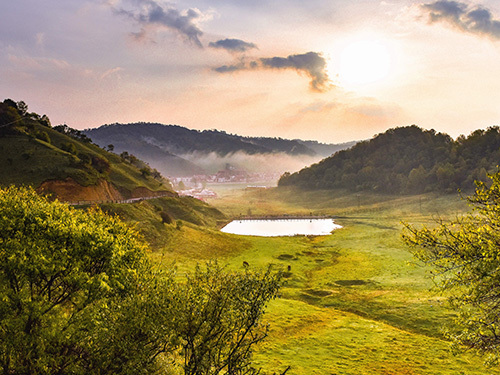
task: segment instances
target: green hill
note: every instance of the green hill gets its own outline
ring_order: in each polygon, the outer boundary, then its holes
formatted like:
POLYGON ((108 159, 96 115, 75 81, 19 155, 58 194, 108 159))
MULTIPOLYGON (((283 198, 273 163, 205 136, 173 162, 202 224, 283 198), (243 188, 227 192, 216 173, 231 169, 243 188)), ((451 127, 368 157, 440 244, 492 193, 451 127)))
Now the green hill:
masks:
POLYGON ((81 132, 64 125, 52 127, 47 117, 27 112, 27 106, 22 102, 16 103, 8 99, 0 104, 0 182, 1 186, 16 185, 30 185, 40 190, 53 193, 63 200, 97 200, 124 199, 142 196, 175 195, 168 180, 164 179, 159 173, 132 155, 118 156, 99 147, 81 132))
POLYGON ((455 141, 448 135, 430 130, 424 130, 412 124, 412 126, 390 129, 368 141, 360 142, 350 149, 337 152, 336 154, 296 173, 282 175, 278 186, 295 186, 305 189, 348 189, 352 191, 368 191, 397 194, 408 194, 435 191, 449 193, 458 189, 469 190, 473 188, 475 180, 485 180, 487 174, 495 171, 500 159, 500 129, 496 127, 475 131, 467 137, 461 136, 455 141))

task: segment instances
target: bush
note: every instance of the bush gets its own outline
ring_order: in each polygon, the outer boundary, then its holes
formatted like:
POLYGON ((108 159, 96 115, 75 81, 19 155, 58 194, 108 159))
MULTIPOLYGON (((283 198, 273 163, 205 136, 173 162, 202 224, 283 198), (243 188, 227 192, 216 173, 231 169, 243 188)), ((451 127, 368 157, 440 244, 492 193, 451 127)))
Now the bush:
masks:
POLYGON ((166 212, 165 211, 161 211, 160 214, 161 220, 162 218, 162 223, 169 224, 171 224, 173 221, 172 217, 166 212))

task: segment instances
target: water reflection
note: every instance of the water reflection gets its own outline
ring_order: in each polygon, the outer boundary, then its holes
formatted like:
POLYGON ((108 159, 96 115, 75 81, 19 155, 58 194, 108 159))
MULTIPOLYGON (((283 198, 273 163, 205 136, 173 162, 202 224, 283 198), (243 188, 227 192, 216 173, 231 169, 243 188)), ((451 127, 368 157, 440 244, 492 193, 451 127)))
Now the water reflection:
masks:
POLYGON ((221 229, 222 232, 242 235, 263 236, 267 237, 282 236, 307 235, 329 235, 332 231, 342 227, 334 223, 334 219, 267 219, 265 220, 234 220, 221 229))

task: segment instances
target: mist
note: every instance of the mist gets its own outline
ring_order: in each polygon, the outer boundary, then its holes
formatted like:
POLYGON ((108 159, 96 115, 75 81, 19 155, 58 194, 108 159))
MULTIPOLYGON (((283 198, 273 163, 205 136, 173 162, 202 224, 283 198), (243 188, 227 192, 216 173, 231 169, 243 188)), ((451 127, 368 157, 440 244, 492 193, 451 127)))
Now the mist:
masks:
POLYGON ((233 168, 244 170, 251 173, 281 174, 285 172, 295 172, 320 160, 324 158, 318 155, 314 156, 304 155, 291 155, 283 153, 261 154, 249 154, 242 152, 238 152, 222 156, 214 152, 208 154, 196 153, 183 154, 179 156, 201 167, 206 170, 208 174, 213 174, 226 168, 229 163, 233 168))

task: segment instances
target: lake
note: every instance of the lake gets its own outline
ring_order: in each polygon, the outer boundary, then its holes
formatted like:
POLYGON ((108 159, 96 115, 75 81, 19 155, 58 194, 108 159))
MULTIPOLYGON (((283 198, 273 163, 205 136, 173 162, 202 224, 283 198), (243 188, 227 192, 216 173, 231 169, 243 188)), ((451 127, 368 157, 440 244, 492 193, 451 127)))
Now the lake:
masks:
POLYGON ((241 220, 234 220, 221 229, 222 232, 242 235, 261 236, 268 237, 283 236, 306 235, 329 235, 334 230, 342 227, 335 223, 333 219, 263 219, 261 220, 243 219, 241 220))

